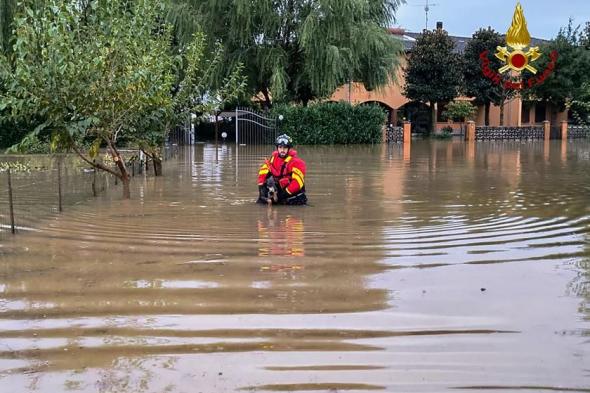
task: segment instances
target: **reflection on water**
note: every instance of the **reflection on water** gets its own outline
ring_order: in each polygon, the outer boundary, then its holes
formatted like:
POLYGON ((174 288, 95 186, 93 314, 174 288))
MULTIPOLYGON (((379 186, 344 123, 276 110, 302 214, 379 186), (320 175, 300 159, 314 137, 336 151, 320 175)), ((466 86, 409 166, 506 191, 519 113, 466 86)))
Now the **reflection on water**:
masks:
POLYGON ((194 146, 167 163, 164 178, 135 177, 132 201, 121 201, 117 190, 38 224, 36 231, 0 242, 0 386, 16 391, 136 392, 307 391, 404 391, 439 392, 446 389, 522 391, 589 391, 588 343, 590 315, 589 297, 590 149, 589 142, 466 143, 442 142, 415 142, 409 151, 402 146, 300 147, 300 154, 310 166, 306 185, 311 206, 256 206, 256 169, 272 148, 253 146, 194 146))
POLYGON ((260 245, 258 255, 263 256, 275 255, 276 256, 305 256, 304 241, 304 222, 302 218, 289 212, 285 217, 279 217, 279 209, 268 208, 267 219, 259 219, 257 224, 258 228, 258 234, 260 245))

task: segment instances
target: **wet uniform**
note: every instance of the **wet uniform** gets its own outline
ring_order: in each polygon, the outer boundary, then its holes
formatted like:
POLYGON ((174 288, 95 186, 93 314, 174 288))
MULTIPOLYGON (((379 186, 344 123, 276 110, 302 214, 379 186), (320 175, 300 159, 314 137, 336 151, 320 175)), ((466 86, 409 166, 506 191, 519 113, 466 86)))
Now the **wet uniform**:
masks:
POLYGON ((301 159, 297 157, 297 152, 293 149, 289 149, 284 159, 279 156, 278 151, 274 151, 270 159, 265 161, 259 170, 258 179, 258 183, 260 190, 260 196, 257 202, 261 203, 265 203, 268 196, 268 191, 267 180, 272 177, 277 186, 278 194, 278 204, 299 205, 306 204, 307 200, 304 183, 306 168, 305 162, 301 159))

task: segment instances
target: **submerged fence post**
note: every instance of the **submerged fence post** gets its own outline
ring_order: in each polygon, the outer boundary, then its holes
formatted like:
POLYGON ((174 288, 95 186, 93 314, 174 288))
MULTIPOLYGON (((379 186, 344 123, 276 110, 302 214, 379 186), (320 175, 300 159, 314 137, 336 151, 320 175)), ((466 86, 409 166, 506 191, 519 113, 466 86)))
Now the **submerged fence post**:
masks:
POLYGON ((11 176, 11 172, 10 168, 7 168, 8 184, 9 209, 10 215, 11 226, 11 230, 12 234, 16 234, 15 223, 14 215, 13 196, 12 189, 11 176))
POLYGON ((63 156, 59 155, 57 165, 58 163, 58 208, 59 212, 63 212, 62 199, 62 191, 61 170, 62 164, 61 166, 62 161, 62 157, 63 156))

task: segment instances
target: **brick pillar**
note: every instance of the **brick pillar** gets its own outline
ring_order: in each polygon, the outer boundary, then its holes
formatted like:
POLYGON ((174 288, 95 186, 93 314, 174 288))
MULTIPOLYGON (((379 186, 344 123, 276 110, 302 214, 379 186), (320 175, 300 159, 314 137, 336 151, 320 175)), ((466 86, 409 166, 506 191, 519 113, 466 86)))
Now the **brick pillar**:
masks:
POLYGON ((382 128, 382 143, 387 143, 387 125, 383 125, 382 128))
POLYGON ((407 121, 404 121, 403 124, 403 143, 406 144, 410 144, 411 142, 411 122, 407 121))
POLYGON ((470 121, 467 122, 467 124, 466 141, 475 141, 475 122, 470 120, 470 121))
POLYGON ((404 142, 402 146, 402 148, 403 160, 406 162, 410 161, 411 148, 411 144, 410 142, 406 143, 404 142))
POLYGON ((544 122, 543 120, 544 134, 544 139, 545 141, 549 141, 550 139, 550 122, 546 120, 544 122))
POLYGON ((476 145, 474 141, 467 141, 470 143, 466 143, 466 153, 467 161, 471 163, 474 163, 475 159, 475 147, 476 145))
POLYGON ((567 141, 568 123, 567 121, 561 121, 561 139, 565 141, 567 141))

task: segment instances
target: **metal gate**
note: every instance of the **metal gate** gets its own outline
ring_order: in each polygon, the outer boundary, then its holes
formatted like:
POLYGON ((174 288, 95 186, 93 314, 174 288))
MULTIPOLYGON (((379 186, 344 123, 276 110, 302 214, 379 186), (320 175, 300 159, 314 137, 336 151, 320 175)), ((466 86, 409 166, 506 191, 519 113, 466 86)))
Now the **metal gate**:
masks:
POLYGON ((273 144, 279 132, 279 123, 280 117, 275 116, 268 113, 259 112, 249 108, 245 108, 237 107, 234 112, 233 116, 235 120, 235 141, 236 145, 244 145, 255 144, 259 145, 268 144, 273 144))
POLYGON ((193 145, 195 141, 195 128, 194 124, 191 120, 191 117, 187 117, 183 124, 178 125, 167 135, 166 142, 168 144, 183 146, 184 145, 193 145))

